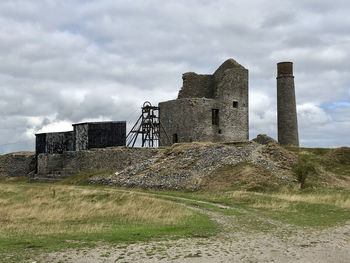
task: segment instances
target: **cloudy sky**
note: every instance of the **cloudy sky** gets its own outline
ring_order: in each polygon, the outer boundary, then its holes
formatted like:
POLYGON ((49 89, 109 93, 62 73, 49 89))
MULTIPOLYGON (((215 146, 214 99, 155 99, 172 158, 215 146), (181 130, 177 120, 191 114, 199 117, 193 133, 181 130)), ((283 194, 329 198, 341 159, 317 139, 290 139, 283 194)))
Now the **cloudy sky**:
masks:
POLYGON ((301 145, 311 147, 332 147, 350 144, 350 2, 346 0, 301 0, 297 1, 281 0, 215 0, 142 0, 125 1, 109 0, 0 0, 0 153, 34 149, 35 132, 43 132, 71 130, 71 123, 94 120, 128 120, 128 128, 136 121, 143 101, 149 100, 154 104, 166 100, 175 99, 182 84, 182 73, 190 71, 211 75, 222 62, 231 57, 249 69, 250 123, 250 139, 262 132, 276 138, 276 63, 282 61, 293 61, 298 109, 299 132, 301 145))

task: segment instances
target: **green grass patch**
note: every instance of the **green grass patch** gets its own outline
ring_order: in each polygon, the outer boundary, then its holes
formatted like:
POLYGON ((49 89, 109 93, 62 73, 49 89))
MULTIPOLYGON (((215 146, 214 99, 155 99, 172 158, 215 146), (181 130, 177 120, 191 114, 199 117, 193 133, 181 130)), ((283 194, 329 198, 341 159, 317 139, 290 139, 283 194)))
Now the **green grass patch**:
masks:
POLYGON ((195 207, 202 208, 206 210, 214 212, 225 215, 230 215, 232 216, 241 215, 242 213, 232 208, 221 207, 215 204, 207 203, 202 199, 200 198, 195 198, 195 195, 190 195, 190 197, 188 193, 182 193, 177 192, 179 194, 173 194, 176 193, 176 192, 164 193, 154 192, 155 196, 162 199, 170 200, 175 202, 184 204, 195 207))
POLYGON ((63 179, 58 182, 57 183, 57 184, 76 185, 87 185, 88 183, 88 179, 95 176, 107 176, 115 173, 112 171, 85 171, 63 179))
MULTIPOLYGON (((285 223, 300 226, 315 228, 321 228, 330 227, 345 223, 350 220, 350 192, 332 189, 326 190, 314 190, 309 188, 304 190, 298 190, 282 192, 261 193, 242 191, 229 191, 213 193, 201 192, 191 192, 193 193, 171 191, 158 193, 161 195, 167 195, 182 198, 192 199, 194 202, 201 201, 212 202, 214 207, 215 204, 221 204, 232 207, 232 214, 238 216, 238 220, 244 228, 254 230, 265 231, 273 229, 275 227, 267 224, 265 219, 271 219, 285 223), (240 212, 245 210, 245 214, 240 212)), ((217 207, 211 211, 221 212, 217 207)), ((208 210, 213 209, 209 206, 208 210)), ((200 206, 197 202, 196 205, 200 206)))
POLYGON ((350 187, 350 147, 343 147, 331 149, 332 148, 309 148, 286 146, 286 149, 291 151, 298 152, 298 163, 293 169, 297 179, 298 179, 301 184, 302 188, 322 188, 329 187, 349 189, 350 187))
POLYGON ((69 248, 86 247, 94 246, 98 242, 110 243, 144 241, 168 238, 195 237, 203 237, 211 235, 217 231, 217 227, 206 215, 192 211, 183 206, 167 200, 161 200, 155 197, 133 192, 129 193, 119 192, 112 188, 102 187, 77 186, 44 184, 12 184, 1 182, 0 187, 0 262, 17 262, 28 258, 32 259, 39 253, 69 248))

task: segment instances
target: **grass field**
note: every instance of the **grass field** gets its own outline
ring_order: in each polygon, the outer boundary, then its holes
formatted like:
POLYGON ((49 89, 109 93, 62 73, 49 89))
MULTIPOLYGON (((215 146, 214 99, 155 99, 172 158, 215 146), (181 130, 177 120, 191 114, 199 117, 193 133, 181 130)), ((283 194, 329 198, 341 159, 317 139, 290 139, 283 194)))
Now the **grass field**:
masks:
MULTIPOLYGON (((335 226, 350 220, 350 194, 348 191, 334 190, 318 190, 316 191, 274 192, 266 193, 239 191, 229 191, 214 193, 198 192, 194 193, 174 192, 153 192, 157 194, 166 195, 171 197, 175 196, 194 200, 198 200, 225 205, 230 207, 234 210, 240 210, 242 209, 248 213, 241 214, 243 222, 245 217, 250 217, 253 213, 255 217, 267 218, 293 225, 314 228, 322 228, 335 226)), ((254 229, 254 226, 249 227, 254 229)))
POLYGON ((212 234, 216 229, 215 225, 205 216, 173 202, 137 193, 122 193, 110 188, 102 188, 61 185, 39 184, 7 183, 3 182, 0 185, 0 262, 16 262, 41 251, 54 251, 64 248, 84 246, 93 246, 98 242, 132 242, 157 238, 171 237, 173 238, 187 236, 204 236, 212 234))

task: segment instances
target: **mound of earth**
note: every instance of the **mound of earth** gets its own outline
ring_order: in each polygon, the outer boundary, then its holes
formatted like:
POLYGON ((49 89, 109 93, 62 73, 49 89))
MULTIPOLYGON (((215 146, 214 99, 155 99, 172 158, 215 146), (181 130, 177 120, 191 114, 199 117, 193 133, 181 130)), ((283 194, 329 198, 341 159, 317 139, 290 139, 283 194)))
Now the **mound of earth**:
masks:
POLYGON ((297 153, 288 151, 278 145, 274 142, 270 142, 266 144, 260 144, 252 141, 251 142, 206 143, 179 143, 165 149, 159 149, 158 153, 152 158, 128 167, 111 175, 96 176, 87 180, 91 184, 102 184, 129 187, 137 187, 151 189, 175 190, 182 189, 197 190, 202 189, 211 190, 231 188, 236 186, 240 186, 245 189, 250 190, 257 190, 261 188, 273 189, 282 184, 295 182, 294 178, 291 172, 291 168, 297 161, 297 153))

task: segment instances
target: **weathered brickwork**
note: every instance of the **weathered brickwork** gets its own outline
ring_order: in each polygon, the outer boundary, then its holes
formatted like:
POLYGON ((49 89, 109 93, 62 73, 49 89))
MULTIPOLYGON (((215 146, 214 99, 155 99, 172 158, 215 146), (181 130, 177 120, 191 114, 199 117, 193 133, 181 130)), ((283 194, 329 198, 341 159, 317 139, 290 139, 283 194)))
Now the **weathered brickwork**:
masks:
POLYGON ((248 70, 239 64, 234 59, 229 59, 220 66, 213 75, 201 75, 191 72, 183 74, 183 86, 179 92, 178 99, 159 103, 160 111, 160 120, 171 141, 170 143, 164 134, 161 134, 160 145, 170 145, 176 142, 207 141, 217 142, 224 141, 247 141, 249 136, 248 125, 248 70))

